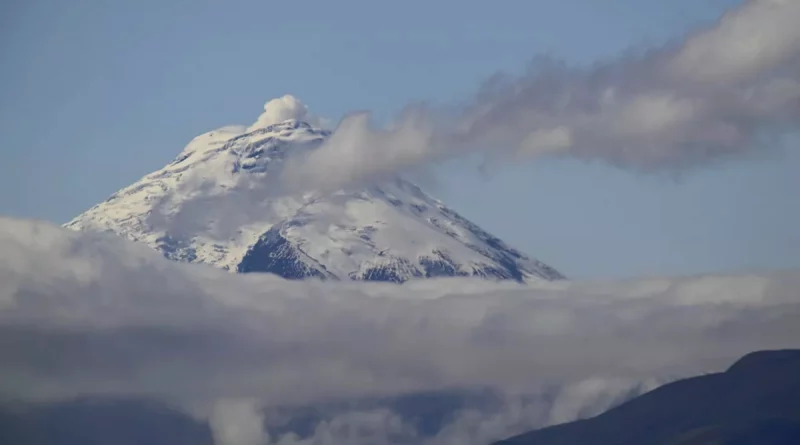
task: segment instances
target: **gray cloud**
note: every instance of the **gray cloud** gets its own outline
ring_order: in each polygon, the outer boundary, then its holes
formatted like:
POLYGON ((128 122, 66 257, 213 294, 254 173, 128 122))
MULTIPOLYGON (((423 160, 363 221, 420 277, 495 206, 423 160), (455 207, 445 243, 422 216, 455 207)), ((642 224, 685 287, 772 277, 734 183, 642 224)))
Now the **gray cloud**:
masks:
POLYGON ((552 156, 604 161, 617 166, 645 171, 686 169, 773 144, 769 138, 796 127, 800 113, 800 3, 790 0, 748 0, 722 17, 715 25, 692 32, 682 39, 643 53, 623 56, 588 67, 575 67, 554 59, 538 58, 524 76, 496 75, 460 110, 445 112, 422 106, 412 107, 387 128, 371 126, 368 113, 357 113, 343 118, 331 139, 319 150, 286 169, 284 177, 293 189, 319 188, 324 189, 365 181, 375 181, 389 174, 411 170, 437 161, 474 153, 516 160, 552 156))
POLYGON ((210 423, 216 443, 220 445, 264 445, 270 442, 269 434, 264 430, 264 424, 257 400, 249 399, 223 399, 216 402, 209 417, 210 423))
POLYGON ((642 382, 620 379, 590 379, 553 388, 546 388, 535 393, 522 394, 502 393, 480 396, 475 400, 469 400, 476 395, 463 394, 460 403, 443 410, 434 411, 429 407, 442 401, 434 394, 426 394, 416 405, 400 407, 397 399, 386 399, 378 402, 357 404, 321 413, 312 423, 311 430, 282 432, 279 427, 303 417, 303 411, 287 414, 273 408, 261 406, 250 399, 226 400, 216 404, 210 417, 212 426, 216 426, 217 442, 227 445, 250 443, 288 445, 327 445, 346 444, 350 445, 399 444, 440 445, 486 444, 516 434, 544 426, 596 415, 629 398, 657 387, 661 382, 653 380, 642 382), (442 415, 439 425, 429 420, 442 415), (420 422, 419 412, 426 413, 427 419, 420 422))
MULTIPOLYGON (((413 282, 403 286, 359 283, 288 282, 270 275, 237 276, 207 267, 170 262, 147 248, 103 235, 69 231, 44 223, 2 218, 0 232, 0 398, 42 401, 80 396, 145 397, 196 408, 210 418, 221 443, 252 443, 267 440, 253 421, 228 427, 230 418, 248 419, 237 413, 273 406, 317 405, 337 400, 390 397, 417 392, 487 388, 510 397, 501 408, 466 410, 441 431, 438 440, 469 435, 470 428, 483 428, 483 437, 501 435, 530 424, 562 421, 581 414, 586 407, 600 406, 647 378, 665 379, 721 369, 752 349, 795 347, 800 334, 800 273, 790 271, 771 274, 642 279, 623 282, 564 282, 529 285, 450 279, 413 282), (557 399, 547 404, 523 396, 540 394, 551 384, 561 388, 557 399)), ((381 419, 388 429, 406 427, 381 419)), ((321 428, 335 428, 330 418, 321 428)))

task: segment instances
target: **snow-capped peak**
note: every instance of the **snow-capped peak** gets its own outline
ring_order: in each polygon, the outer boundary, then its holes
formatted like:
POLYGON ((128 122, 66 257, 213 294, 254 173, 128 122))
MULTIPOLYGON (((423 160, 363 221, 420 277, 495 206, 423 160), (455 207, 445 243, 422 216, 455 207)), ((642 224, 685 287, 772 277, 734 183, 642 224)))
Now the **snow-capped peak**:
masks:
MULTIPOLYGON (((301 196, 283 194, 278 178, 286 158, 318 147, 331 133, 294 116, 281 121, 247 128, 230 126, 211 131, 194 138, 173 161, 164 168, 151 173, 70 221, 66 226, 77 230, 111 231, 129 239, 147 244, 172 259, 206 264, 238 272, 272 272, 288 278, 305 278, 375 280, 401 282, 413 278, 457 275, 519 280, 563 278, 557 271, 512 249, 402 178, 361 190, 306 193, 301 196)), ((265 106, 265 114, 285 116, 269 105, 265 106)), ((297 105, 289 99, 282 102, 297 105)), ((269 120, 258 118, 262 124, 269 120)))

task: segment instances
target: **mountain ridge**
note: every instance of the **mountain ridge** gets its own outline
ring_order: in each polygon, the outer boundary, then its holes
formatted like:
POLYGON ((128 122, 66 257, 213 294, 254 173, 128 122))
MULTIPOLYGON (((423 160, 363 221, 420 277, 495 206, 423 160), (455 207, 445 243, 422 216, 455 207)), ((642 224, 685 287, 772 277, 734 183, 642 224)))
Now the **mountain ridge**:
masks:
POLYGON ((752 352, 738 360, 724 372, 709 374, 676 381, 662 386, 595 417, 536 430, 498 442, 494 445, 582 445, 588 443, 596 445, 626 444, 649 445, 787 445, 800 443, 800 348, 752 352))
POLYGON ((499 280, 529 281, 563 279, 563 275, 553 268, 510 247, 403 178, 395 177, 381 184, 366 186, 359 190, 341 190, 324 193, 284 194, 280 176, 287 160, 301 161, 303 156, 321 145, 331 132, 295 118, 259 128, 225 127, 195 137, 171 163, 117 192, 64 225, 70 229, 113 232, 130 240, 144 243, 174 260, 206 264, 233 272, 269 272, 291 279, 314 278, 323 279, 403 282, 412 279, 448 276, 473 276, 499 280))

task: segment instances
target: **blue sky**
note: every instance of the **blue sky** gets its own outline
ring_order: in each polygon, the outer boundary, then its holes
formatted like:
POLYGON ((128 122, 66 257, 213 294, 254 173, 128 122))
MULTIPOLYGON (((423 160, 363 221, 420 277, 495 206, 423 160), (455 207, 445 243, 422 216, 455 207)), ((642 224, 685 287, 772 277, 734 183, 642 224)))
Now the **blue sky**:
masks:
MULTIPOLYGON (((710 23, 738 0, 574 0, 390 2, 351 0, 334 2, 82 1, 11 0, 0 5, 0 191, 0 214, 63 222, 173 158, 194 135, 228 124, 253 122, 267 99, 290 93, 305 101, 314 113, 335 120, 351 110, 373 110, 384 120, 411 101, 424 100, 442 104, 459 102, 496 71, 519 72, 537 54, 550 54, 581 65, 612 57, 629 48, 653 45, 679 36, 696 25, 710 23)), ((575 161, 545 161, 480 173, 466 160, 440 167, 432 192, 474 221, 514 245, 576 278, 604 278, 800 267, 800 219, 797 138, 787 137, 783 145, 749 158, 731 159, 708 168, 692 170, 678 179, 632 173, 606 166, 575 161)))

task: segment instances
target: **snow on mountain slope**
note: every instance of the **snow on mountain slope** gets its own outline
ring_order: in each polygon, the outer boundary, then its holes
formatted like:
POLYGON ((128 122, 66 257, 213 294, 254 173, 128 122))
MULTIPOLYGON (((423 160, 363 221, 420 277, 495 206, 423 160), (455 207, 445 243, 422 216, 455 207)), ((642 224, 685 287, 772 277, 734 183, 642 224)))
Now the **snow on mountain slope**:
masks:
POLYGON ((93 207, 64 226, 75 230, 110 231, 129 239, 147 244, 171 259, 205 264, 235 272, 272 272, 287 278, 345 279, 402 282, 414 278, 442 276, 474 276, 522 281, 564 278, 556 270, 509 247, 404 179, 398 178, 388 183, 358 191, 338 191, 330 193, 307 193, 301 196, 282 194, 279 173, 287 157, 301 155, 319 145, 330 133, 299 120, 291 119, 262 128, 225 127, 199 136, 192 140, 172 163, 112 195, 108 200, 93 207))

